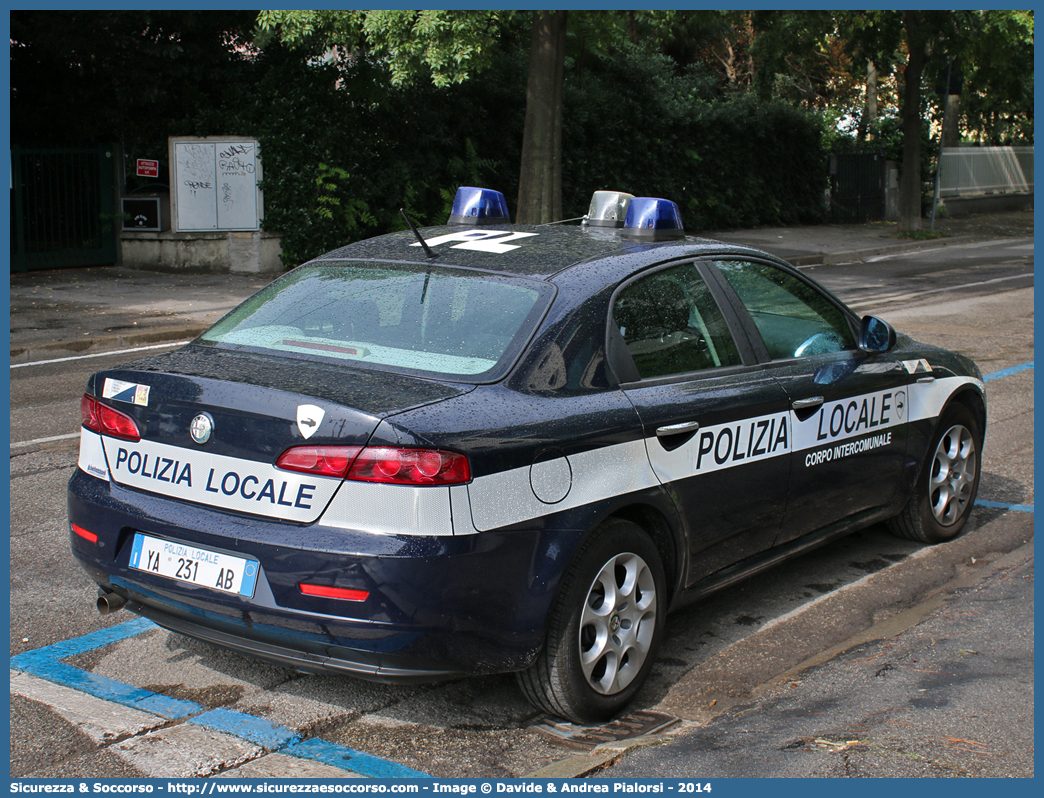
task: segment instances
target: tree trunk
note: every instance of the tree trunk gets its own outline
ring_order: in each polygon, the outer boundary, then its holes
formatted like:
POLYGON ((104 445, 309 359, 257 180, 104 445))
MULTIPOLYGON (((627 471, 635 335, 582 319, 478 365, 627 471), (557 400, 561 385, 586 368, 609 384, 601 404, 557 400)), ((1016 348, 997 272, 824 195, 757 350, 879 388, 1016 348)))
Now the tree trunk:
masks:
POLYGON ((520 224, 540 224, 560 220, 562 216, 561 183, 561 144, 562 102, 567 11, 537 12, 533 14, 533 23, 526 103, 526 111, 521 160, 520 179, 516 222, 520 224))
POLYGON ((919 12, 905 11, 904 16, 909 56, 904 72, 904 85, 902 115, 903 149, 900 184, 898 233, 902 234, 920 230, 922 205, 921 190, 921 113, 920 104, 922 75, 927 57, 922 21, 919 12))
POLYGON ((860 140, 867 138, 873 140, 877 138, 878 128, 878 72, 875 64, 871 59, 868 63, 866 78, 866 95, 865 110, 860 132, 860 140))
POLYGON ((960 95, 954 94, 942 96, 945 103, 944 116, 944 123, 941 134, 941 147, 952 148, 960 146, 961 137, 960 132, 960 95))

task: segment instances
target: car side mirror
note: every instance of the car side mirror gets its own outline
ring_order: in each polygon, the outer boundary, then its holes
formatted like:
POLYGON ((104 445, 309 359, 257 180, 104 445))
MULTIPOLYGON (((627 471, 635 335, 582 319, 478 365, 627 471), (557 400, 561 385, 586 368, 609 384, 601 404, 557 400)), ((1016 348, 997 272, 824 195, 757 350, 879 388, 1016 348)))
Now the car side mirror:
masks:
POLYGON ((861 350, 870 353, 883 353, 892 349, 896 343, 896 333, 890 324, 877 317, 868 315, 862 318, 859 346, 861 350))

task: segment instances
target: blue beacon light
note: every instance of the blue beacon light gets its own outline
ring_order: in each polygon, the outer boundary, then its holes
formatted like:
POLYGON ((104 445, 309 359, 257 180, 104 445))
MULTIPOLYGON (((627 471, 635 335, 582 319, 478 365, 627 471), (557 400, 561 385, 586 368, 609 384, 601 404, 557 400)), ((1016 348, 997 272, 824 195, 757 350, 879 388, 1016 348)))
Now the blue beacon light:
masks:
POLYGON ((506 200, 501 192, 489 189, 462 186, 458 188, 447 223, 449 225, 483 225, 510 224, 506 200))
POLYGON ((647 197, 636 197, 630 201, 623 227, 622 233, 630 237, 646 238, 652 240, 659 240, 683 238, 685 234, 678 205, 671 200, 647 197))

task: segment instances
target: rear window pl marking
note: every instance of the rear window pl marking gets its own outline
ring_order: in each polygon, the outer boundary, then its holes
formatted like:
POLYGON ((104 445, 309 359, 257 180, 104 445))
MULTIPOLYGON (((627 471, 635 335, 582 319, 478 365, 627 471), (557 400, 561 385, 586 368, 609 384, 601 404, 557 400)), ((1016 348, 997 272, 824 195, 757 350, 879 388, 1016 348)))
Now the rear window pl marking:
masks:
MULTIPOLYGON (((322 351, 324 355, 334 358, 437 372, 467 375, 481 374, 496 365, 496 360, 388 347, 374 345, 347 347, 341 342, 320 338, 308 343, 306 348, 322 351)), ((298 331, 293 328, 277 326, 273 327, 259 327, 242 331, 233 331, 223 336, 223 342, 272 350, 291 352, 299 351, 304 343, 285 337, 289 330, 298 331)))
POLYGON ((369 354, 367 350, 360 350, 343 346, 287 339, 282 342, 284 346, 312 349, 329 352, 333 352, 351 355, 360 355, 365 356, 369 354))

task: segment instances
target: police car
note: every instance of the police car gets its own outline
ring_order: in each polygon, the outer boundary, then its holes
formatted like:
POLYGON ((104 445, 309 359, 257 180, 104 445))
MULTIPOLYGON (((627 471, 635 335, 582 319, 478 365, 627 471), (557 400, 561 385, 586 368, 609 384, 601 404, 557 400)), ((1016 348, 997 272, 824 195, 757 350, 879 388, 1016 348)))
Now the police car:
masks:
POLYGON ((900 336, 880 318, 859 316, 805 275, 765 252, 685 235, 677 205, 666 200, 598 191, 582 224, 512 227, 500 192, 462 187, 446 226, 386 235, 335 250, 284 275, 183 348, 93 375, 83 396, 80 459, 67 493, 73 553, 100 589, 99 610, 127 608, 173 631, 285 666, 388 682, 425 681, 478 673, 514 672, 525 695, 544 711, 581 723, 618 715, 640 688, 653 665, 668 611, 850 531, 886 520, 898 534, 929 543, 949 540, 965 526, 976 495, 987 410, 981 373, 969 358, 900 336))

